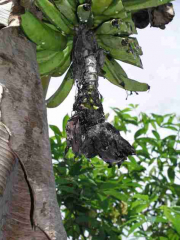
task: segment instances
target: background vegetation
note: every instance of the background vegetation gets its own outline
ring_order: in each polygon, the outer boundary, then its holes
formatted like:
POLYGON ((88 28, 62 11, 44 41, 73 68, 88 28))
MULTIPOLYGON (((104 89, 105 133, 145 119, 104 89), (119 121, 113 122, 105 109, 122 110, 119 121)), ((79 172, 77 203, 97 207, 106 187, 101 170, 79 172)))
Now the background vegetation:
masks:
POLYGON ((62 130, 55 126, 50 126, 55 135, 50 138, 56 183, 58 203, 63 213, 63 219, 65 228, 70 239, 85 239, 89 240, 118 239, 136 239, 161 240, 180 240, 180 184, 179 186, 180 166, 180 141, 179 136, 180 126, 180 122, 175 114, 158 115, 154 114, 148 115, 144 113, 136 114, 137 105, 130 104, 125 110, 114 108, 115 115, 113 120, 113 124, 127 139, 132 141, 138 156, 131 156, 123 164, 119 170, 115 165, 111 168, 101 160, 96 157, 90 160, 83 157, 74 159, 73 153, 70 150, 64 159, 64 153, 66 146, 66 134, 65 127, 69 117, 65 116, 63 122, 62 130))

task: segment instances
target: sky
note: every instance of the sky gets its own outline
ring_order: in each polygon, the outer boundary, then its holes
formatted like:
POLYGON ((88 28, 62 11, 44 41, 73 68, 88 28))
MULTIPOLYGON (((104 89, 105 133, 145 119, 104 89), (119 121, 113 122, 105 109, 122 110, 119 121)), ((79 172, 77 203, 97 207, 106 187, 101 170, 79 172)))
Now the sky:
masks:
MULTIPOLYGON (((144 54, 141 57, 143 64, 143 69, 138 68, 129 64, 120 62, 121 65, 127 73, 129 78, 142 82, 148 83, 151 87, 150 91, 139 93, 139 95, 134 94, 128 97, 126 91, 112 84, 103 78, 99 78, 99 90, 104 98, 104 109, 106 113, 108 112, 112 114, 110 107, 117 107, 121 109, 125 108, 129 103, 139 104, 138 111, 149 113, 156 113, 158 114, 175 113, 180 116, 180 23, 180 0, 177 0, 173 2, 176 15, 173 21, 167 25, 166 29, 162 30, 158 28, 154 28, 148 27, 138 31, 138 35, 134 36, 138 39, 139 44, 142 48, 144 54)), ((49 124, 61 127, 63 118, 67 113, 71 115, 74 98, 76 90, 74 86, 70 94, 60 106, 56 108, 47 110, 49 124)), ((63 77, 56 78, 52 78, 48 92, 47 97, 50 97, 56 90, 62 82, 63 77)))

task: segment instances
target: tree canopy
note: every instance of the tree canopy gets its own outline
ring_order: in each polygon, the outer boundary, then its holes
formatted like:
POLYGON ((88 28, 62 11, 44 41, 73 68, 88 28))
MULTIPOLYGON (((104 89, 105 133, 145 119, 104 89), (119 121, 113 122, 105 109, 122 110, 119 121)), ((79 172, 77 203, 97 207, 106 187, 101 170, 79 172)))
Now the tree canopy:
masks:
POLYGON ((124 162, 120 169, 115 165, 111 168, 98 157, 88 160, 84 156, 75 158, 74 154, 70 150, 64 158, 64 151, 66 147, 66 134, 65 127, 69 118, 67 114, 64 118, 62 129, 55 126, 49 125, 55 136, 50 137, 56 184, 57 196, 59 205, 62 212, 64 224, 68 236, 74 239, 90 239, 94 240, 103 239, 139 239, 143 237, 148 240, 180 240, 180 202, 179 198, 180 190, 179 182, 180 170, 179 172, 180 163, 179 159, 180 153, 180 141, 179 137, 180 125, 179 118, 174 114, 168 114, 162 115, 141 113, 137 116, 136 111, 137 106, 131 104, 125 109, 114 108, 115 115, 112 124, 124 135, 132 142, 137 154, 136 156, 129 156, 128 160, 124 162))

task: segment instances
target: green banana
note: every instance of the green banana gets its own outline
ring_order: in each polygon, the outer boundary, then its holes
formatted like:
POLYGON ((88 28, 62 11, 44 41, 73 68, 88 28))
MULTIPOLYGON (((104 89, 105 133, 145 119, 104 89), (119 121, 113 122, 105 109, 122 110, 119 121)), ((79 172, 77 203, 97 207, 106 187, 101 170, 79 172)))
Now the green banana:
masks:
POLYGON ((38 64, 49 61, 50 60, 57 54, 60 52, 58 51, 44 50, 42 51, 37 51, 36 55, 38 64))
POLYGON ((77 23, 77 18, 74 10, 70 4, 69 4, 68 0, 54 0, 56 6, 59 10, 67 19, 71 24, 76 25, 77 23))
POLYGON ((59 32, 55 31, 42 22, 34 16, 34 15, 27 11, 25 14, 21 15, 21 26, 24 32, 29 39, 38 45, 40 46, 38 47, 42 49, 57 50, 62 50, 65 48, 67 41, 66 37, 64 36, 59 32))
POLYGON ((166 4, 170 2, 172 0, 134 0, 136 1, 132 0, 123 0, 123 4, 125 8, 129 11, 132 11, 139 10, 147 8, 156 7, 160 5, 166 4))
POLYGON ((121 0, 113 0, 111 4, 103 13, 103 15, 112 16, 113 16, 124 10, 124 7, 121 0))
POLYGON ((106 57, 105 60, 105 62, 103 67, 104 73, 105 71, 104 77, 108 80, 115 85, 120 87, 126 90, 131 91, 137 92, 140 91, 146 91, 151 88, 149 86, 149 85, 145 83, 141 83, 134 80, 128 78, 127 75, 123 69, 119 64, 118 62, 113 59, 110 59, 106 57))
POLYGON ((132 19, 132 13, 130 12, 128 12, 127 15, 123 20, 125 22, 130 24, 132 29, 132 33, 135 34, 137 34, 137 31, 133 20, 132 19))
POLYGON ((58 77, 63 75, 69 67, 71 62, 71 60, 70 56, 69 56, 63 65, 57 68, 56 71, 51 74, 53 78, 54 77, 58 77))
POLYGON ((51 58, 47 61, 45 62, 39 63, 39 69, 40 75, 45 76, 43 75, 48 75, 54 72, 65 63, 72 49, 72 40, 63 51, 58 52, 51 58))
POLYGON ((72 32, 70 28, 68 27, 67 23, 64 22, 64 17, 62 13, 50 2, 47 0, 36 0, 36 3, 39 8, 45 15, 50 22, 57 27, 57 29, 61 30, 66 34, 71 34, 72 32))
POLYGON ((48 87, 50 82, 51 76, 43 76, 42 78, 41 76, 41 81, 43 89, 44 96, 46 99, 47 90, 48 92, 48 87))
POLYGON ((130 24, 123 21, 119 19, 113 19, 113 20, 105 22, 101 25, 100 26, 98 29, 97 27, 96 34, 105 34, 116 35, 120 35, 125 36, 123 35, 128 35, 132 34, 132 30, 130 24))
POLYGON ((92 0, 91 7, 92 5, 92 10, 95 15, 101 15, 109 6, 113 1, 114 0, 92 0))
MULTIPOLYGON (((137 52, 133 50, 129 42, 129 39, 127 38, 123 38, 115 36, 109 35, 98 35, 97 38, 98 43, 100 47, 106 51, 114 58, 127 63, 134 65, 138 67, 143 68, 141 60, 137 52)), ((131 40, 132 42, 132 39, 131 40)))
POLYGON ((74 11, 75 12, 77 7, 78 1, 79 0, 68 0, 69 3, 74 11))
MULTIPOLYGON (((104 22, 109 21, 113 19, 119 19, 123 21, 125 20, 123 19, 127 19, 128 15, 128 14, 125 10, 125 9, 123 10, 117 14, 109 15, 110 16, 106 15, 107 16, 103 15, 95 15, 94 18, 94 26, 96 27, 103 23, 104 22)), ((130 24, 134 23, 126 20, 126 22, 130 22, 130 24)))
POLYGON ((77 9, 77 14, 80 22, 85 23, 87 23, 90 17, 91 13, 91 8, 89 4, 81 4, 83 5, 79 5, 77 9))
POLYGON ((49 108, 53 108, 59 106, 66 98, 70 92, 72 88, 74 83, 74 79, 72 78, 71 67, 70 67, 66 75, 63 80, 63 81, 57 91, 46 101, 48 109, 49 108))

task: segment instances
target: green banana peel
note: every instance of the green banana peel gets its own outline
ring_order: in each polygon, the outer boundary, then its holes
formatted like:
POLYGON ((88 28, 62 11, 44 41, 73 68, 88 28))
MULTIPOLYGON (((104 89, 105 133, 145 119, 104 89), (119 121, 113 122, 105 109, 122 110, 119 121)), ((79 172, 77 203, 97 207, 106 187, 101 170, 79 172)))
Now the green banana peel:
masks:
POLYGON ((105 59, 105 62, 103 68, 104 73, 104 77, 108 80, 113 84, 119 87, 129 91, 136 92, 146 91, 150 89, 149 85, 145 83, 141 83, 139 82, 128 78, 127 75, 123 69, 119 64, 118 62, 111 58, 110 60, 107 56, 105 59))
POLYGON ((77 19, 76 14, 74 10, 68 1, 69 0, 56 0, 55 3, 56 6, 59 10, 67 19, 72 25, 76 25, 77 23, 77 19))
POLYGON ((80 22, 85 23, 87 23, 90 17, 91 13, 91 8, 87 9, 89 8, 86 6, 91 6, 87 4, 81 4, 83 5, 79 5, 77 9, 77 14, 80 22))
POLYGON ((95 15, 101 15, 110 5, 113 1, 114 0, 92 0, 91 7, 92 5, 92 10, 95 15))
POLYGON ((127 36, 131 34, 132 34, 132 28, 130 24, 120 20, 121 19, 114 19, 103 23, 98 29, 97 27, 96 34, 99 35, 105 35, 103 34, 112 35, 127 36))
POLYGON ((48 50, 44 50, 42 51, 37 51, 36 54, 38 64, 40 64, 48 61, 52 59, 55 55, 59 53, 60 52, 48 50))
POLYGON ((63 80, 63 81, 57 91, 46 101, 48 109, 49 108, 54 108, 60 105, 66 98, 69 94, 72 88, 74 83, 74 79, 72 77, 71 67, 70 67, 66 75, 63 80))
POLYGON ((41 76, 47 75, 51 75, 51 73, 55 72, 59 67, 63 66, 69 56, 72 49, 72 41, 70 41, 67 46, 63 51, 58 52, 51 58, 47 61, 40 63, 39 64, 39 71, 41 76))
POLYGON ((143 67, 141 60, 137 51, 134 51, 128 41, 128 38, 124 38, 116 37, 109 35, 98 35, 97 39, 98 43, 98 45, 108 53, 114 58, 123 62, 128 63, 140 68, 144 68, 143 67))
POLYGON ((39 8, 45 15, 50 22, 57 27, 57 29, 61 30, 67 35, 72 33, 71 29, 70 29, 64 21, 63 19, 64 17, 60 11, 50 2, 47 0, 36 0, 36 3, 39 8))
POLYGON ((169 3, 173 0, 134 0, 136 1, 132 0, 123 0, 123 4, 127 11, 137 11, 139 10, 148 8, 155 7, 165 4, 169 3))
POLYGON ((59 77, 63 75, 69 67, 71 62, 71 59, 70 54, 69 56, 62 66, 58 67, 55 71, 56 72, 54 72, 50 75, 53 77, 59 77))
POLYGON ((122 1, 120 0, 113 0, 109 7, 103 12, 103 15, 113 16, 114 14, 118 14, 119 12, 124 11, 124 7, 122 1))
POLYGON ((42 22, 38 19, 32 14, 30 12, 26 11, 26 13, 22 15, 21 16, 21 27, 28 38, 35 43, 42 49, 57 50, 62 50, 66 47, 67 41, 66 37, 64 36, 59 32, 55 31, 42 22))

